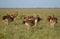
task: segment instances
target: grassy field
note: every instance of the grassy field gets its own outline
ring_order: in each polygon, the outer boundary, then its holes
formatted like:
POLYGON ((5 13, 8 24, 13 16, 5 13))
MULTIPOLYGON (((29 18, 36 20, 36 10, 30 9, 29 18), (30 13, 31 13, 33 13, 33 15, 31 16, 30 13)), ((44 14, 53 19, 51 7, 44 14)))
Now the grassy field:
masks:
POLYGON ((0 9, 0 39, 60 39, 60 9, 4 9, 0 9), (38 23, 36 27, 33 26, 33 30, 32 28, 29 30, 28 31, 26 25, 22 24, 23 16, 26 15, 30 16, 34 14, 32 13, 38 14, 43 20, 38 23), (15 22, 10 23, 9 25, 5 25, 2 21, 2 17, 3 15, 15 13, 16 10, 18 11, 18 15, 14 21, 15 22), (54 28, 51 28, 48 21, 47 20, 47 16, 52 15, 54 14, 58 19, 58 22, 54 28))

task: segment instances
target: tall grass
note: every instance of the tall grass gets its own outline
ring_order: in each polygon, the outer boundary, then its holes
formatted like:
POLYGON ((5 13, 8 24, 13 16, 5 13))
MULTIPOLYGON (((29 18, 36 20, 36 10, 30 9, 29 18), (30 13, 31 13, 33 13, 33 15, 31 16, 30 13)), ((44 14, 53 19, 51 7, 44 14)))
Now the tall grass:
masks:
POLYGON ((0 9, 0 16, 1 14, 0 21, 0 39, 60 39, 60 9, 8 9, 10 10, 6 9, 0 9), (30 16, 34 14, 34 13, 39 15, 42 19, 43 20, 39 22, 36 27, 32 26, 34 27, 29 30, 28 31, 26 25, 22 24, 22 22, 24 15, 26 15, 30 16), (19 15, 18 15, 14 21, 15 22, 10 23, 9 25, 5 25, 2 21, 2 16, 6 14, 10 14, 15 13, 16 10, 18 10, 19 15), (55 28, 51 28, 48 21, 47 20, 47 16, 52 15, 54 14, 58 19, 58 23, 56 24, 55 28))

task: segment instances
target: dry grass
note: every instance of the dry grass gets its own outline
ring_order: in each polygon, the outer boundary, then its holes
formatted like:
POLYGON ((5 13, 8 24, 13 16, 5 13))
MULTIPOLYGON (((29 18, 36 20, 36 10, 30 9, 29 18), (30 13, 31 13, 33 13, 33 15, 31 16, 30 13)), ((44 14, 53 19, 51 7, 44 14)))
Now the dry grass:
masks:
POLYGON ((2 23, 2 17, 0 17, 0 39, 60 39, 60 9, 4 9, 0 9, 0 15, 2 16, 8 13, 8 14, 15 13, 16 10, 18 11, 18 15, 14 21, 15 22, 13 22, 8 25, 4 25, 6 24, 2 23), (26 26, 23 24, 22 25, 23 16, 26 15, 31 16, 33 13, 38 14, 42 19, 42 21, 38 23, 36 27, 33 26, 31 29, 31 30, 28 31, 26 26), (54 28, 51 28, 48 21, 47 20, 47 16, 49 15, 53 15, 53 14, 58 18, 58 22, 54 28))

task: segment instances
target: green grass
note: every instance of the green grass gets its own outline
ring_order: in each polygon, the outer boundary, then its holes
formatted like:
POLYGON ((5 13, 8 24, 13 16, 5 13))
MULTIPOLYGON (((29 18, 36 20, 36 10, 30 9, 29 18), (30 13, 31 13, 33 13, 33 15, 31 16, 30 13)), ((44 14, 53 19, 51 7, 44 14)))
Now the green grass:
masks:
POLYGON ((0 16, 1 14, 0 19, 0 39, 60 39, 60 9, 19 9, 18 10, 19 14, 14 21, 15 22, 10 23, 9 25, 4 25, 6 24, 2 23, 2 16, 8 13, 9 14, 15 13, 15 12, 17 9, 10 9, 8 12, 8 9, 0 9, 0 16), (26 25, 22 24, 23 16, 26 15, 30 16, 34 14, 32 13, 38 14, 43 20, 38 23, 36 27, 33 26, 30 30, 27 30, 27 29, 26 25), (47 16, 52 15, 54 14, 58 19, 58 22, 55 27, 56 28, 51 28, 48 21, 47 20, 47 16))

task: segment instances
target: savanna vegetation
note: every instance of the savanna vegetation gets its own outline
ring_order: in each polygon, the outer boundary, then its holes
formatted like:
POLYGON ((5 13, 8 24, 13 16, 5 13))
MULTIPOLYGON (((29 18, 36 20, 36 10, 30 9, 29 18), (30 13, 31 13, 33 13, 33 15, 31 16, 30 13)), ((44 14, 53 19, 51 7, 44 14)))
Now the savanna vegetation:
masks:
POLYGON ((60 9, 0 9, 0 39, 60 39, 60 9), (32 16, 34 13, 40 16, 42 19, 37 25, 38 26, 34 26, 29 30, 28 31, 26 25, 22 24, 23 18, 25 15, 30 16, 32 16), (2 21, 2 16, 3 16, 7 14, 11 14, 16 12, 17 11, 18 11, 18 15, 13 22, 12 22, 8 25, 7 25, 2 22, 3 20, 2 21), (48 21, 47 20, 47 16, 49 16, 50 14, 51 16, 54 15, 58 18, 58 22, 55 26, 54 28, 51 28, 48 21))

